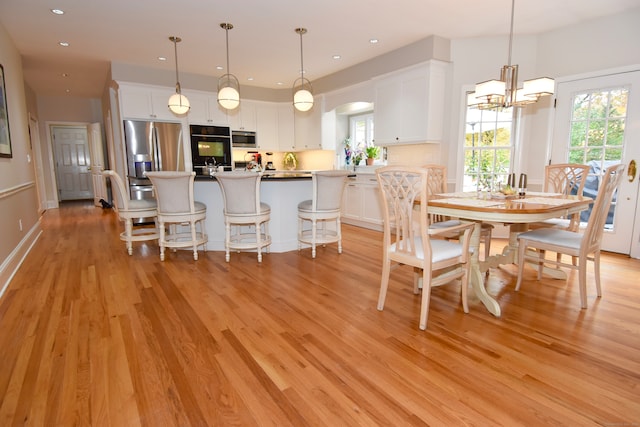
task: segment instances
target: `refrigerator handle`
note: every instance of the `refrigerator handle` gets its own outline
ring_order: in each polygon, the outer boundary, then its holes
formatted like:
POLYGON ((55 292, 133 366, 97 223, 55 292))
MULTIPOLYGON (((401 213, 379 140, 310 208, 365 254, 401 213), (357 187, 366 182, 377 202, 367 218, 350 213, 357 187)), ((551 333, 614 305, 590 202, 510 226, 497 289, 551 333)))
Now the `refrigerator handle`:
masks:
POLYGON ((149 145, 151 154, 154 164, 154 170, 157 171, 163 170, 161 168, 161 164, 160 160, 158 156, 159 152, 157 144, 158 144, 157 131, 155 125, 152 125, 149 140, 149 145))
POLYGON ((185 171, 186 169, 186 163, 185 161, 181 162, 181 158, 184 152, 183 147, 183 129, 181 125, 180 128, 178 136, 178 140, 176 158, 177 160, 176 165, 176 169, 178 169, 181 164, 185 165, 185 171))

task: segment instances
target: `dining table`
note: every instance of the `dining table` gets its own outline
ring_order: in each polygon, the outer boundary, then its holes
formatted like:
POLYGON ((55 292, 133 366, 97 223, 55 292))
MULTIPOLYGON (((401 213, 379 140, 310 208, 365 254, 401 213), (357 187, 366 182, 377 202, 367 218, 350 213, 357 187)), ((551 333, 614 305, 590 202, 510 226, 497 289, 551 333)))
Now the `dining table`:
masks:
MULTIPOLYGON (((457 192, 432 195, 428 201, 428 213, 462 220, 476 222, 470 240, 472 250, 469 282, 476 295, 490 313, 497 317, 501 316, 501 308, 497 301, 487 292, 485 278, 487 269, 518 262, 518 234, 529 230, 529 224, 554 218, 566 217, 587 209, 594 199, 588 197, 555 193, 527 192, 525 196, 507 195, 500 193, 457 192), (480 230, 482 222, 501 223, 509 227, 509 238, 508 243, 499 254, 492 255, 483 260, 479 259, 480 230)), ((545 273, 561 279, 566 273, 559 269, 546 268, 545 273)))

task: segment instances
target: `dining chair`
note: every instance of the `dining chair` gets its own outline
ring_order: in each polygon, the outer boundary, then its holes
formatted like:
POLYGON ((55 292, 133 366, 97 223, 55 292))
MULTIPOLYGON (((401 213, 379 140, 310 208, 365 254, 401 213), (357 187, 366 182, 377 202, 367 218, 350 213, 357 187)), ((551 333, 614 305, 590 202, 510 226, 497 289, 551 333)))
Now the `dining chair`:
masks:
POLYGON ((525 261, 537 264, 537 280, 541 279, 544 265, 549 264, 578 270, 580 296, 582 308, 587 308, 586 280, 587 266, 587 261, 593 261, 597 296, 601 298, 600 269, 600 258, 601 242, 605 223, 614 193, 624 174, 625 164, 617 164, 606 169, 588 222, 584 233, 565 229, 551 228, 542 228, 521 233, 518 237, 519 244, 518 255, 518 275, 516 285, 516 292, 520 289, 522 280, 525 261), (560 257, 555 260, 545 259, 546 250, 575 257, 577 263, 563 263, 560 257), (537 253, 528 252, 527 249, 535 249, 537 253))
POLYGON ((268 204, 261 202, 260 193, 261 173, 240 171, 233 171, 229 172, 218 172, 215 176, 220 186, 224 204, 223 211, 225 226, 225 261, 230 262, 230 251, 256 250, 258 262, 262 262, 262 251, 271 244, 271 237, 269 233, 269 225, 271 209, 268 204))
MULTIPOLYGON (((428 198, 433 195, 447 192, 447 186, 446 182, 447 172, 446 166, 437 164, 428 164, 420 166, 428 171, 428 198)), ((481 222, 480 240, 484 245, 484 256, 486 260, 490 255, 490 248, 492 236, 492 232, 494 228, 492 224, 485 222, 481 222)), ((430 228, 444 228, 454 226, 460 224, 460 220, 440 215, 429 214, 430 228)))
POLYGON ((386 166, 377 169, 376 174, 383 201, 383 259, 381 283, 377 309, 383 311, 392 267, 407 265, 414 267, 414 294, 418 294, 422 282, 422 293, 419 326, 422 330, 426 329, 431 288, 449 283, 460 278, 462 303, 464 312, 468 312, 467 292, 470 266, 470 235, 475 223, 461 223, 455 226, 439 229, 430 229, 428 223, 428 172, 425 168, 412 167, 386 166), (461 233, 458 241, 430 238, 443 233, 461 233))
POLYGON ((167 171, 146 172, 153 185, 158 207, 158 222, 160 233, 159 243, 160 247, 160 258, 163 262, 165 258, 165 248, 192 248, 194 260, 198 260, 198 247, 202 245, 205 251, 208 239, 205 228, 204 221, 206 217, 206 204, 194 200, 194 184, 195 172, 167 171))
POLYGON ((328 170, 312 172, 312 198, 298 203, 298 250, 300 251, 303 245, 311 245, 312 258, 316 258, 316 246, 337 243, 338 253, 342 253, 341 224, 341 209, 344 189, 349 172, 344 170, 328 170), (305 223, 310 223, 310 227, 305 227, 305 223))
POLYGON ((120 239, 125 241, 128 254, 132 256, 133 250, 133 246, 132 242, 158 240, 159 237, 157 223, 157 204, 155 200, 149 199, 136 200, 129 197, 124 183, 118 174, 111 170, 104 170, 101 174, 110 178, 112 192, 114 197, 114 201, 115 209, 119 217, 124 223, 125 227, 124 231, 120 233, 120 239), (155 226, 153 228, 147 227, 133 228, 133 220, 138 218, 153 218, 155 226))
MULTIPOLYGON (((556 193, 564 195, 568 195, 573 194, 582 195, 588 175, 590 167, 589 165, 579 164, 564 163, 562 164, 554 164, 545 166, 545 176, 543 192, 548 193, 556 193)), ((557 218, 536 222, 529 225, 529 229, 546 228, 558 228, 573 231, 578 231, 580 224, 580 214, 574 214, 569 217, 557 218)))

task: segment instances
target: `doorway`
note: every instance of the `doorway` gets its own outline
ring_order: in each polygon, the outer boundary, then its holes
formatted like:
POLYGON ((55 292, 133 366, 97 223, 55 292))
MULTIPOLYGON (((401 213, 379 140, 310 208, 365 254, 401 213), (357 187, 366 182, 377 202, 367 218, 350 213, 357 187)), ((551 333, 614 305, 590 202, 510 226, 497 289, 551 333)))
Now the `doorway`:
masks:
POLYGON ((93 199, 93 191, 90 154, 87 129, 86 125, 52 125, 50 129, 53 147, 58 197, 58 201, 93 199))
MULTIPOLYGON (((640 160, 640 116, 640 69, 623 72, 559 82, 556 99, 555 125, 551 150, 551 163, 577 162, 592 165, 592 181, 597 182, 597 175, 608 165, 621 162, 628 166, 633 160, 637 164, 640 160)), ((626 254, 640 259, 640 223, 638 219, 640 186, 638 176, 630 176, 622 180, 617 192, 608 223, 603 234, 602 249, 609 251, 626 254)))

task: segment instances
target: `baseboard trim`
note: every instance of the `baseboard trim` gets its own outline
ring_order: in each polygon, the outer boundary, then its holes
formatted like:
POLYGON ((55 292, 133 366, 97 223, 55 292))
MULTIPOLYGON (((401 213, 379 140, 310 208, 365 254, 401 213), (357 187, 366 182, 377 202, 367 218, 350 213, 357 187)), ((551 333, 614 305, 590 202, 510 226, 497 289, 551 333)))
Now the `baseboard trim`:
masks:
POLYGON ((33 247, 42 233, 40 221, 37 221, 35 225, 34 225, 11 253, 0 266, 0 298, 3 296, 5 291, 26 257, 33 247))

